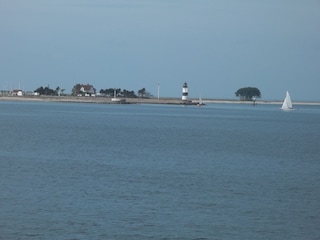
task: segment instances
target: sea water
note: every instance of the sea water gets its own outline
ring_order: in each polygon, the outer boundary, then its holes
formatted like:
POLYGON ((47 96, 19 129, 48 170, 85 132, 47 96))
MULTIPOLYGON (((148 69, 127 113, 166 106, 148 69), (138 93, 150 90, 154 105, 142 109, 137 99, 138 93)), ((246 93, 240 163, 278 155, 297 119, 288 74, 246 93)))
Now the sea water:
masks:
POLYGON ((32 102, 0 102, 0 239, 114 239, 118 240, 149 239, 320 239, 320 106, 300 106, 296 111, 282 112, 279 105, 262 105, 214 104, 201 107, 169 105, 118 105, 32 102))

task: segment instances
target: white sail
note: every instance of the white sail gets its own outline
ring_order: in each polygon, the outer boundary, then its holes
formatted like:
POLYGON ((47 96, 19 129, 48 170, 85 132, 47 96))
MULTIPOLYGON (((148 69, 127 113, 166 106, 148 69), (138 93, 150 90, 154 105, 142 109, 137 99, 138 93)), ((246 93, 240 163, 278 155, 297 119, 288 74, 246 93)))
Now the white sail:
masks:
POLYGON ((197 105, 200 106, 205 105, 202 100, 201 95, 200 93, 199 97, 199 101, 197 105))
POLYGON ((284 110, 292 110, 293 108, 291 100, 291 98, 288 91, 286 92, 286 96, 282 105, 281 109, 284 110))

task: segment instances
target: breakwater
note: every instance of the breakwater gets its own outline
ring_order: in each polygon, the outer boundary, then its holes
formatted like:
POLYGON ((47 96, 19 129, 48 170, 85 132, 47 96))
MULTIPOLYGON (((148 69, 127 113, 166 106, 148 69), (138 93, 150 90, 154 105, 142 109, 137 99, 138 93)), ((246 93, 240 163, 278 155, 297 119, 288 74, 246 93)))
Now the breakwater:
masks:
POLYGON ((126 104, 137 104, 141 103, 148 104, 184 104, 184 103, 181 99, 175 98, 162 98, 158 99, 154 98, 120 98, 117 100, 124 100, 122 101, 113 101, 113 98, 107 97, 93 97, 65 96, 1 96, 0 101, 33 101, 56 102, 63 102, 86 103, 109 104, 125 103, 126 104))
MULTIPOLYGON (((33 101, 56 102, 61 102, 84 103, 109 104, 116 104, 117 102, 112 101, 112 98, 108 97, 89 97, 67 96, 0 96, 0 101, 33 101)), ((180 98, 122 98, 125 104, 171 104, 182 105, 187 103, 183 101, 180 98)), ((202 102, 206 104, 222 104, 220 103, 227 104, 253 104, 253 101, 245 101, 222 99, 203 99, 202 102)), ((302 101, 304 102, 293 102, 294 105, 320 105, 320 102, 308 102, 302 101)), ((256 104, 282 104, 282 101, 263 101, 259 100, 261 101, 256 101, 256 104)), ((200 101, 198 99, 194 99, 190 98, 188 103, 192 105, 196 105, 200 101)))

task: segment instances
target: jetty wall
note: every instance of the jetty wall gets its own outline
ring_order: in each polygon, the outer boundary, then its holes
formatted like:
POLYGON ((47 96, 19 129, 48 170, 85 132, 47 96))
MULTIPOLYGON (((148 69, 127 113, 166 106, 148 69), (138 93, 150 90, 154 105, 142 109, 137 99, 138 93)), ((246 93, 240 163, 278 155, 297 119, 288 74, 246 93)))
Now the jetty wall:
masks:
MULTIPOLYGON (((84 97, 72 96, 42 96, 44 95, 38 96, 8 96, 0 95, 0 101, 32 101, 55 102, 62 102, 85 103, 110 104, 117 104, 113 102, 111 97, 102 97, 98 96, 94 97, 88 97, 82 96, 84 97)), ((124 99, 126 104, 174 104, 179 105, 186 104, 186 102, 182 101, 181 98, 121 98, 124 99)), ((229 104, 253 104, 253 102, 251 101, 227 100, 221 99, 203 99, 202 102, 206 104, 222 104, 220 103, 229 104)), ((294 105, 320 105, 320 102, 293 102, 294 105)), ((256 101, 256 104, 282 104, 282 101, 263 101, 259 100, 261 101, 256 101)), ((196 104, 200 101, 197 99, 188 99, 190 100, 189 104, 196 104)))

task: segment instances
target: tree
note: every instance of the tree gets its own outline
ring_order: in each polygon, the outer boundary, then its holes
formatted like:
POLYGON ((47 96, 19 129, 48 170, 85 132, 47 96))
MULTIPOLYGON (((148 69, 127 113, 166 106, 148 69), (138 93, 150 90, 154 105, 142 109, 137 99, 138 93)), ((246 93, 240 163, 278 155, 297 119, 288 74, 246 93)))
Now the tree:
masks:
POLYGON ((72 91, 72 95, 74 96, 78 96, 76 95, 80 94, 81 84, 77 84, 73 87, 72 91))
POLYGON ((60 96, 61 92, 61 88, 58 86, 55 91, 58 96, 60 96))
POLYGON ((235 94, 238 97, 240 97, 240 100, 251 101, 254 99, 252 98, 261 98, 261 94, 259 89, 254 87, 243 87, 245 88, 241 88, 236 91, 235 94))
POLYGON ((36 92, 41 95, 44 93, 44 88, 42 86, 33 91, 36 92))
POLYGON ((143 88, 139 90, 138 89, 138 93, 139 97, 144 97, 145 93, 146 95, 146 90, 147 89, 143 88))
POLYGON ((122 93, 123 97, 130 98, 136 98, 136 96, 134 92, 135 91, 129 91, 125 89, 122 91, 122 93))
POLYGON ((52 95, 57 95, 57 92, 55 90, 51 89, 48 87, 43 88, 42 86, 40 87, 33 92, 35 92, 39 93, 41 95, 49 95, 54 96, 52 95))
POLYGON ((101 89, 100 92, 101 94, 105 94, 107 96, 113 96, 114 94, 114 89, 112 88, 108 88, 110 89, 101 89))

